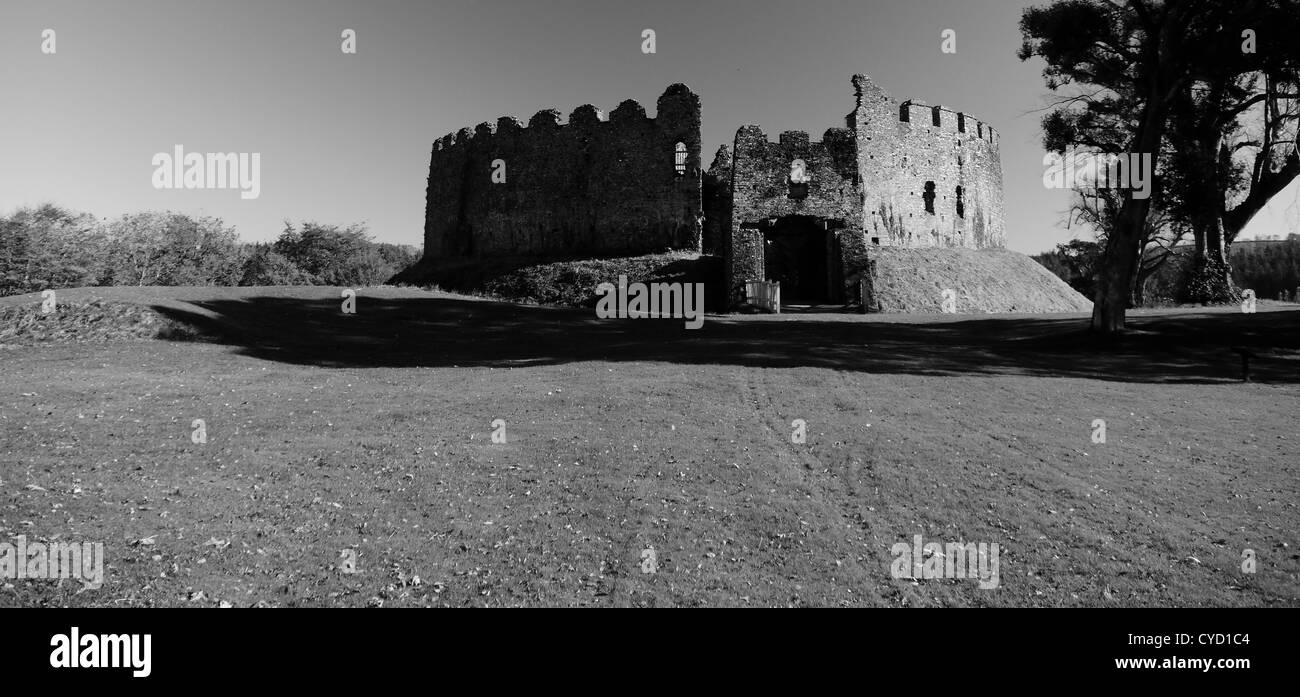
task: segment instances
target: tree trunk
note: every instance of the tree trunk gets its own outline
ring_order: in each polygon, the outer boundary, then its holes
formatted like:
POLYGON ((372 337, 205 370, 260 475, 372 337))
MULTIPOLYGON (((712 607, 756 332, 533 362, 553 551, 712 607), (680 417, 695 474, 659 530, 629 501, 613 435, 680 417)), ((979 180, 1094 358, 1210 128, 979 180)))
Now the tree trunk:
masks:
POLYGON ((1209 215, 1198 225, 1196 238, 1197 246, 1189 276, 1186 285, 1186 301, 1210 305, 1234 304, 1240 300, 1240 294, 1232 279, 1225 234, 1219 215, 1209 215))
POLYGON ((1103 257, 1105 261, 1099 272, 1090 329, 1103 334, 1117 334, 1125 330, 1125 315, 1131 296, 1132 284, 1140 250, 1141 237, 1149 210, 1149 199, 1135 199, 1130 197, 1125 199, 1115 229, 1108 237, 1103 257))
POLYGON ((1154 273, 1156 269, 1144 270, 1140 263, 1137 269, 1135 282, 1133 287, 1131 308, 1138 308, 1144 307, 1145 303, 1145 288, 1148 278, 1154 273))
MULTIPOLYGON (((1101 263, 1091 322, 1091 331, 1105 335, 1117 335, 1125 330, 1126 311, 1129 303, 1134 275, 1142 252, 1142 243, 1152 202, 1151 198, 1135 198, 1132 191, 1125 191, 1114 229, 1108 237, 1101 263)), ((1161 146, 1164 139, 1170 95, 1176 91, 1177 76, 1184 67, 1176 56, 1166 51, 1166 47, 1177 46, 1179 21, 1168 21, 1161 26, 1157 61, 1140 72, 1152 71, 1144 78, 1146 100, 1130 143, 1130 155, 1151 155, 1151 176, 1153 190, 1159 190, 1160 184, 1156 177, 1161 146)))

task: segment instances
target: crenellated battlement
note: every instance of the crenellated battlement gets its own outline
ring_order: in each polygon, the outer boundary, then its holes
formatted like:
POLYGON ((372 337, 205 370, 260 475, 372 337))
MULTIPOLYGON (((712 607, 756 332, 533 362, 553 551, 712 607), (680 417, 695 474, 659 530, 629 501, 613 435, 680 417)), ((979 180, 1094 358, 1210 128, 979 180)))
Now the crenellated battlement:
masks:
POLYGON ((941 105, 929 105, 909 99, 899 105, 899 121, 913 128, 928 128, 982 140, 992 145, 997 145, 997 135, 995 129, 976 118, 963 112, 954 111, 941 105))
POLYGON ((842 127, 829 127, 823 134, 821 140, 815 141, 811 140, 808 131, 790 130, 782 132, 775 141, 771 140, 759 125, 745 125, 738 130, 737 143, 742 142, 751 147, 761 143, 792 150, 826 147, 843 147, 852 145, 853 133, 851 129, 842 127))
POLYGON ((824 167, 838 180, 856 181, 856 141, 852 130, 841 127, 827 128, 820 140, 812 141, 807 131, 791 130, 782 132, 775 141, 770 140, 760 126, 748 125, 738 130, 734 145, 734 160, 744 164, 741 170, 756 173, 767 169, 784 167, 787 171, 794 159, 804 160, 809 170, 824 167))
POLYGON ((549 137, 560 137, 576 131, 593 131, 597 129, 642 128, 649 124, 657 124, 664 130, 679 130, 683 126, 689 127, 692 120, 698 123, 700 99, 684 84, 678 83, 668 87, 658 99, 656 117, 649 117, 644 106, 632 98, 621 102, 609 115, 591 104, 585 104, 574 109, 565 120, 560 111, 552 108, 538 110, 524 126, 517 118, 508 116, 499 118, 495 124, 484 122, 472 129, 464 128, 434 140, 434 152, 440 152, 462 147, 485 146, 484 140, 491 141, 496 136, 502 135, 514 138, 527 138, 542 132, 549 137))

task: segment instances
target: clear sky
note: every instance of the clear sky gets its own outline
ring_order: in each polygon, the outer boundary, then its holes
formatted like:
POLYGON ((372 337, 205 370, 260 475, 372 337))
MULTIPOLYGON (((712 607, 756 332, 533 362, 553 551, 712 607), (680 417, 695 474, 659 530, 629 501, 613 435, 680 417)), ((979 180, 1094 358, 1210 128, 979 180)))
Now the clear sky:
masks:
MULTIPOLYGON (((702 97, 705 161, 744 124, 759 124, 774 139, 781 130, 806 130, 816 138, 829 126, 841 126, 853 105, 852 74, 864 71, 896 98, 940 104, 972 114, 1001 131, 1009 248, 1032 254, 1086 231, 1067 231, 1060 222, 1068 195, 1044 188, 1038 110, 1047 94, 1038 63, 1017 61, 1019 13, 1029 3, 1017 0, 317 0, 0 0, 0 212, 48 201, 107 217, 150 208, 221 217, 249 241, 274 239, 287 219, 339 223, 366 222, 379 242, 421 243, 428 156, 434 138, 508 114, 525 121, 540 108, 553 107, 566 114, 588 102, 608 112, 626 98, 637 99, 653 116, 655 100, 669 83, 684 82, 702 97), (233 190, 157 190, 151 185, 153 155, 178 145, 187 151, 261 153, 261 196, 245 201, 233 190), (643 55, 641 32, 648 27, 657 32, 657 54, 643 55), (941 32, 957 31, 957 54, 941 53, 941 32), (343 54, 341 32, 357 31, 357 54, 343 54), (44 29, 55 29, 56 54, 41 53, 44 29)), ((1300 214, 1300 194, 1293 185, 1246 235, 1295 232, 1300 214)))

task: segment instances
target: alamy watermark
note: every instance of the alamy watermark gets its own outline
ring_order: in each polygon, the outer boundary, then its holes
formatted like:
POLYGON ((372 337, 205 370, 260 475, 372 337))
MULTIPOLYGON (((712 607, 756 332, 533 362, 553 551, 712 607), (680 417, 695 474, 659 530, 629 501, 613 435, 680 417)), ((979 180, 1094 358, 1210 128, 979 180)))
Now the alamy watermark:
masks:
POLYGON ((699 329, 704 322, 704 287, 703 283, 677 282, 672 283, 654 282, 648 284, 639 282, 629 284, 626 275, 620 275, 617 287, 611 283, 601 283, 596 288, 596 293, 601 296, 596 305, 596 316, 601 319, 620 318, 684 318, 686 329, 699 329))
POLYGON ((156 169, 151 177, 154 189, 239 189, 241 198, 247 200, 260 197, 260 153, 185 153, 182 145, 176 144, 173 153, 161 152, 153 155, 152 164, 156 169))
POLYGON ((19 534, 14 543, 0 542, 0 579, 20 580, 25 579, 55 580, 64 579, 79 580, 91 588, 97 588, 103 583, 104 573, 103 565, 104 552, 102 543, 54 542, 28 542, 26 536, 19 534))
POLYGON ((49 642, 52 649, 49 660, 50 666, 54 668, 131 668, 133 677, 148 677, 151 673, 151 634, 81 634, 78 626, 73 626, 67 634, 54 634, 49 642))
POLYGON ((891 551, 895 558, 891 565, 891 575, 898 579, 979 579, 979 588, 987 590, 995 589, 1000 585, 999 568, 999 544, 950 542, 946 544, 935 542, 923 543, 923 536, 918 534, 913 537, 912 543, 900 542, 893 545, 891 551))
POLYGON ((1133 198, 1146 199, 1151 196, 1153 184, 1153 159, 1150 153, 1132 153, 1120 154, 1083 151, 1072 148, 1062 153, 1050 152, 1044 155, 1043 164, 1046 168, 1043 175, 1043 183, 1046 188, 1053 189, 1097 190, 1102 189, 1131 189, 1133 198))

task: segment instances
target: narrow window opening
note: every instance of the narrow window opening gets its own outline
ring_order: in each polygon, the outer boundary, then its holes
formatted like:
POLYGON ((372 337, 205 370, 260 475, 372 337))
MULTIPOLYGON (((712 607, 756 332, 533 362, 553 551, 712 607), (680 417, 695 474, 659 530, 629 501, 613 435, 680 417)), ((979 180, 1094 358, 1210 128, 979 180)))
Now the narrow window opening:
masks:
POLYGON ((941 126, 941 115, 939 107, 932 107, 932 120, 933 126, 937 127, 941 126))
POLYGON ((678 142, 675 147, 675 172, 677 177, 684 177, 686 173, 687 151, 686 145, 682 142, 678 142))
POLYGON ((901 122, 910 122, 910 102, 904 102, 900 107, 899 118, 901 122))
POLYGON ((956 213, 958 217, 964 219, 964 188, 961 186, 956 186, 956 213))
POLYGON ((935 183, 932 181, 927 181, 925 185, 923 196, 926 213, 933 214, 935 213, 935 209, 934 205, 936 196, 935 189, 935 183))

